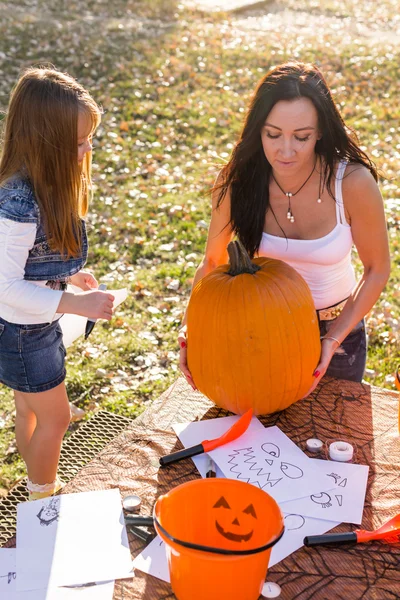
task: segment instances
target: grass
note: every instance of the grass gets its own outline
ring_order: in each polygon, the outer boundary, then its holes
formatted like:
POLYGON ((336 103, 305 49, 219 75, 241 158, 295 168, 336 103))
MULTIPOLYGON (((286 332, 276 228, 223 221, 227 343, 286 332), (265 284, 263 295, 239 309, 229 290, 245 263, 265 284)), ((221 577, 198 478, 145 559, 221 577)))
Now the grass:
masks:
MULTIPOLYGON (((324 29, 290 22, 265 30, 245 29, 242 14, 238 20, 222 13, 210 15, 190 12, 178 3, 164 1, 74 2, 68 4, 58 1, 50 4, 32 0, 19 3, 17 11, 9 7, 1 24, 0 58, 4 60, 0 91, 0 105, 5 109, 10 89, 23 66, 49 62, 78 78, 104 108, 103 121, 95 140, 94 169, 95 194, 88 221, 90 241, 89 268, 111 288, 128 287, 129 299, 119 308, 112 323, 98 324, 88 341, 79 340, 69 352, 67 386, 70 399, 90 414, 101 408, 134 418, 177 377, 177 332, 189 294, 195 269, 203 253, 210 213, 209 190, 219 167, 228 157, 240 129, 248 99, 259 78, 273 65, 292 57, 317 63, 322 68, 347 123, 357 130, 361 143, 384 172, 381 183, 386 209, 393 264, 391 278, 382 297, 369 314, 370 344, 366 381, 393 390, 393 374, 398 358, 400 306, 400 204, 397 177, 400 165, 398 50, 397 44, 369 43, 352 28, 361 6, 349 1, 339 2, 281 1, 280 6, 301 16, 301 10, 311 10, 310 19, 321 19, 324 29)), ((0 472, 0 492, 4 493, 25 471, 14 445, 14 413, 11 393, 3 387, 0 391, 0 454, 6 458, 0 472)), ((394 3, 387 0, 380 4, 379 18, 376 22, 376 4, 363 3, 362 24, 375 35, 394 3)))

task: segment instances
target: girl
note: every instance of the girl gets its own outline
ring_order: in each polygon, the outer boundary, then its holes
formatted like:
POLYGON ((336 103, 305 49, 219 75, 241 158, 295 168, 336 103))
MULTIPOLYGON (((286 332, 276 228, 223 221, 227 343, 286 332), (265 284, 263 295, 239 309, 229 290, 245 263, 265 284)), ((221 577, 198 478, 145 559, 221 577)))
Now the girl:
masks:
POLYGON ((110 294, 95 290, 98 284, 93 276, 81 270, 87 259, 88 246, 85 225, 81 217, 86 214, 91 187, 91 138, 100 121, 100 110, 87 91, 71 77, 56 70, 43 68, 30 68, 21 77, 11 95, 5 125, 3 149, 0 164, 0 381, 14 390, 16 410, 16 435, 18 448, 27 466, 29 499, 41 498, 54 494, 61 486, 56 476, 62 439, 70 421, 70 410, 65 385, 65 350, 58 320, 62 313, 72 313, 95 319, 111 319, 114 297, 110 294), (76 295, 65 291, 67 280, 85 291, 76 295))
MULTIPOLYGON (((275 67, 261 80, 250 103, 244 127, 228 163, 222 170, 213 189, 213 207, 205 256, 196 273, 193 285, 214 268, 227 261, 226 248, 234 233, 238 235, 250 255, 267 256, 285 261, 296 269, 309 285, 319 319, 322 348, 320 360, 314 372, 315 382, 308 394, 312 391, 325 373, 338 378, 362 381, 366 359, 366 339, 364 318, 377 300, 389 276, 390 264, 386 226, 382 199, 376 182, 377 174, 375 167, 345 127, 321 72, 313 65, 290 62, 275 67), (353 243, 357 249, 365 270, 357 283, 351 260, 353 243)), ((180 366, 190 384, 195 387, 186 362, 186 330, 185 319, 178 338, 180 345, 180 366)))

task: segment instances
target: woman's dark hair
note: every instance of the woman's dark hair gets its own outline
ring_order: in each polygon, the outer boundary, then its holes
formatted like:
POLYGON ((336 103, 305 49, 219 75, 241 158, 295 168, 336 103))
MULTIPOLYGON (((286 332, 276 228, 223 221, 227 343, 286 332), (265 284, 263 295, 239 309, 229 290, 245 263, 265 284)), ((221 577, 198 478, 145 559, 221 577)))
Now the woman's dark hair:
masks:
POLYGON ((229 188, 231 199, 231 215, 230 224, 234 232, 242 242, 252 258, 257 251, 261 241, 266 212, 269 206, 269 182, 271 171, 271 166, 264 154, 261 139, 261 130, 273 106, 281 100, 290 101, 305 97, 311 100, 318 114, 318 123, 322 136, 317 142, 315 148, 316 153, 323 158, 324 169, 323 176, 324 184, 333 198, 331 186, 335 173, 335 163, 342 159, 365 166, 377 181, 377 171, 375 166, 358 145, 356 136, 353 131, 346 127, 322 74, 315 65, 296 62, 288 62, 274 68, 261 79, 250 103, 242 132, 228 162, 223 168, 214 189, 218 194, 217 206, 221 204, 229 188))

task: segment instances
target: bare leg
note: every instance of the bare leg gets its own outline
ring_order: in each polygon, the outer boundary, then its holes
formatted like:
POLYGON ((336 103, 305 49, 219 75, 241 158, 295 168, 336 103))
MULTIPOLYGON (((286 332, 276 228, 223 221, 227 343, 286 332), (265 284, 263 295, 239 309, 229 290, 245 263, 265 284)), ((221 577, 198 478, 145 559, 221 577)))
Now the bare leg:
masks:
POLYGON ((24 459, 27 465, 29 479, 36 484, 47 484, 53 482, 56 477, 62 440, 70 421, 70 412, 69 403, 64 382, 58 386, 48 391, 33 394, 20 392, 29 410, 33 412, 36 418, 36 425, 29 443, 26 447, 24 459))
POLYGON ((28 406, 21 392, 14 391, 14 395, 16 410, 15 428, 17 445, 20 454, 26 463, 27 450, 37 423, 36 415, 28 406))

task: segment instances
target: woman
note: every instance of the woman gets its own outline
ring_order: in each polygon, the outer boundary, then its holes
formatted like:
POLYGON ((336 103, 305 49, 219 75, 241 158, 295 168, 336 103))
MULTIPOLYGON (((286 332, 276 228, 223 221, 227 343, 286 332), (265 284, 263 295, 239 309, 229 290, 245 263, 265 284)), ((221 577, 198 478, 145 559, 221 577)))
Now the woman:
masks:
MULTIPOLYGON (((204 258, 196 272, 193 285, 213 269, 227 261, 226 247, 235 234, 240 238, 250 255, 267 256, 285 261, 296 269, 309 285, 319 318, 322 346, 320 360, 314 371, 315 381, 308 394, 312 391, 325 374, 349 380, 362 381, 366 359, 366 339, 364 318, 379 297, 389 277, 390 262, 383 203, 377 184, 377 169, 347 130, 321 72, 313 65, 294 62, 288 62, 273 69, 261 80, 251 101, 242 132, 228 163, 221 170, 212 192, 212 215, 204 258), (354 243, 364 268, 362 278, 357 283, 350 254, 354 243)), ((185 317, 179 334, 180 354, 180 367, 190 384, 195 387, 187 366, 186 355, 187 350, 185 317)))

